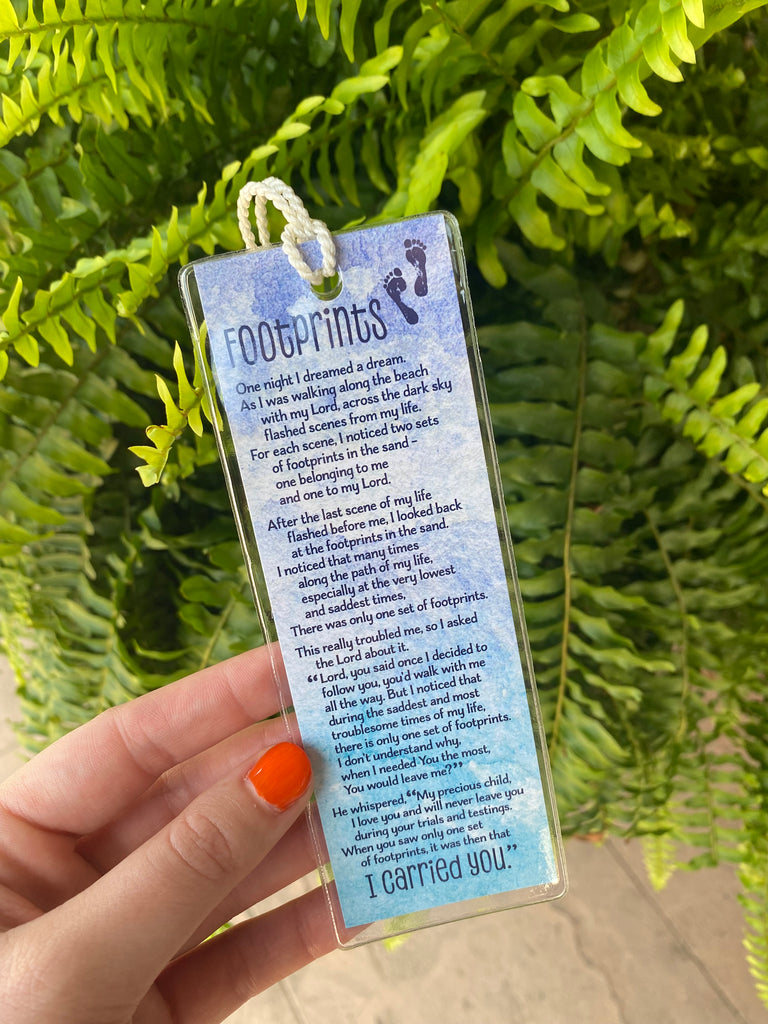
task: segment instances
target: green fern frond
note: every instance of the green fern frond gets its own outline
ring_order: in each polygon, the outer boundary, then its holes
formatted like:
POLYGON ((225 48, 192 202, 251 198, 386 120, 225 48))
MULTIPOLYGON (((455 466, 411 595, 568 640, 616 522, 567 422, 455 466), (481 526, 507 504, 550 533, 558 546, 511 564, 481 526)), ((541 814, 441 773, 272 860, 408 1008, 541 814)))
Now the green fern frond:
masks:
POLYGON ((694 331, 685 349, 667 361, 667 357, 683 314, 683 305, 680 301, 671 308, 661 328, 649 338, 644 358, 656 372, 645 381, 645 394, 660 407, 663 416, 681 427, 683 435, 690 438, 707 457, 719 459, 724 470, 760 487, 762 494, 768 496, 768 396, 758 381, 752 381, 718 396, 728 362, 724 346, 719 346, 707 361, 704 356, 708 340, 708 330, 703 326, 694 331))
POLYGON ((166 118, 174 106, 173 91, 204 120, 212 120, 199 90, 192 85, 188 70, 209 33, 236 34, 236 26, 221 18, 221 9, 195 0, 160 0, 142 5, 121 0, 96 3, 91 0, 67 0, 60 10, 54 3, 44 4, 41 18, 29 2, 23 19, 16 16, 12 4, 7 4, 0 32, 0 41, 8 40, 8 70, 17 70, 15 88, 4 93, 0 134, 1 144, 22 132, 33 132, 44 115, 59 124, 63 107, 77 123, 89 112, 107 125, 114 121, 125 128, 129 114, 151 124, 150 108, 155 108, 159 117, 166 118))
MULTIPOLYGON (((310 131, 308 122, 294 112, 263 146, 256 148, 244 162, 228 165, 217 182, 211 200, 203 187, 195 204, 182 213, 175 210, 168 222, 149 237, 135 240, 128 250, 113 250, 102 257, 79 261, 73 272, 67 272, 51 289, 38 289, 32 309, 20 315, 19 305, 24 286, 19 278, 1 315, 5 329, 0 335, 0 356, 11 347, 32 366, 39 362, 39 335, 67 362, 73 357, 66 324, 72 327, 90 346, 94 346, 94 324, 114 342, 117 316, 133 317, 145 301, 157 293, 158 282, 165 280, 172 264, 186 261, 190 246, 196 245, 211 254, 218 243, 236 249, 239 241, 232 215, 239 189, 250 175, 263 176, 269 173, 284 173, 291 162, 306 161, 306 147, 299 146, 294 156, 285 152, 290 142, 301 138, 310 131)), ((331 96, 301 113, 311 119, 323 110, 334 116, 355 103, 359 97, 380 90, 389 79, 383 74, 368 74, 347 79, 337 85, 331 96)), ((396 55, 389 54, 377 66, 387 66, 396 55)))
POLYGON ((751 497, 734 483, 718 484, 718 467, 684 442, 676 447, 670 429, 636 407, 649 371, 640 356, 649 344, 643 334, 621 332, 595 323, 584 337, 577 326, 584 317, 583 298, 558 270, 535 267, 507 249, 507 270, 552 301, 553 325, 499 325, 480 331, 504 488, 556 781, 565 805, 580 807, 579 819, 567 824, 580 831, 614 829, 658 835, 661 820, 706 863, 737 857, 738 835, 732 824, 733 808, 745 806, 737 775, 707 750, 692 756, 681 752, 684 738, 712 715, 721 716, 742 670, 726 664, 727 655, 747 642, 727 610, 759 601, 768 564, 757 537, 765 537, 765 524, 751 497), (714 530, 707 496, 718 488, 722 520, 714 530), (676 785, 698 795, 675 810, 669 801, 676 785), (722 675, 722 701, 715 712, 702 696, 713 691, 722 675), (603 780, 601 792, 590 794, 590 780, 613 771, 615 786, 603 780), (636 795, 632 810, 621 793, 625 785, 636 795), (703 819, 703 807, 721 809, 703 819), (643 564, 642 580, 632 566, 643 564), (624 758, 632 750, 632 770, 624 758))
POLYGON ((125 370, 131 359, 123 354, 110 362, 107 349, 78 361, 71 372, 52 373, 46 366, 10 372, 0 396, 0 424, 5 442, 0 460, 0 500, 4 509, 3 552, 8 555, 23 545, 47 535, 51 526, 87 529, 86 500, 111 470, 109 463, 115 444, 109 422, 130 421, 137 425, 145 421, 144 413, 134 400, 123 394, 113 393, 108 384, 110 372, 125 370))
POLYGON ((674 841, 668 834, 659 833, 657 834, 646 834, 641 837, 641 844, 645 866, 651 884, 656 891, 660 891, 665 887, 677 868, 676 854, 676 845, 674 841))
POLYGON ((763 1003, 768 1005, 768 856, 765 850, 761 850, 759 854, 753 853, 740 873, 745 892, 741 897, 747 931, 744 940, 748 964, 754 980, 756 990, 763 1003))
POLYGON ((750 764, 746 775, 749 810, 745 818, 745 828, 740 837, 740 879, 744 888, 740 898, 744 911, 746 930, 744 941, 748 964, 761 999, 768 1005, 768 843, 762 823, 767 803, 768 758, 765 745, 765 731, 768 720, 764 701, 752 694, 742 724, 745 730, 746 748, 750 764))
POLYGON ((153 446, 132 446, 128 449, 146 463, 136 468, 145 486, 158 483, 167 464, 172 447, 188 427, 199 437, 203 431, 201 410, 205 411, 210 421, 201 378, 196 372, 194 387, 189 381, 184 367, 182 349, 176 344, 174 349, 173 366, 175 372, 178 392, 178 404, 173 398, 167 383, 160 375, 156 375, 157 389, 166 411, 166 423, 162 425, 151 425, 146 428, 146 433, 153 446))
POLYGON ((587 151, 599 161, 623 167, 636 154, 651 156, 650 148, 623 126, 623 107, 644 116, 659 116, 662 108, 649 97, 642 80, 650 70, 669 81, 683 80, 677 64, 681 61, 695 63, 695 51, 688 37, 688 22, 704 29, 704 12, 701 4, 671 5, 651 1, 644 5, 635 19, 628 18, 591 49, 582 64, 578 84, 559 75, 533 76, 524 80, 514 100, 513 119, 506 130, 506 167, 511 179, 518 181, 507 199, 508 209, 527 238, 541 247, 561 249, 566 243, 538 202, 539 193, 563 209, 578 209, 592 217, 604 213, 604 206, 588 197, 608 195, 611 187, 596 177, 584 157, 587 151), (534 101, 546 97, 549 112, 534 101))

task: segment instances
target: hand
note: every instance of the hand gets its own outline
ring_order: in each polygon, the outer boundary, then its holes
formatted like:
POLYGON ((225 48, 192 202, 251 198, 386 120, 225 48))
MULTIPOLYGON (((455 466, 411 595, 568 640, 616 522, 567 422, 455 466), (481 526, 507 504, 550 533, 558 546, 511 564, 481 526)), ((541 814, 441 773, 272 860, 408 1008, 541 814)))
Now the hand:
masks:
POLYGON ((203 942, 231 917, 312 870, 315 861, 304 812, 311 792, 311 770, 305 753, 291 742, 283 719, 265 720, 281 708, 266 647, 236 657, 101 715, 41 752, 0 787, 0 1002, 4 1024, 209 1024, 222 1021, 247 999, 335 946, 334 933, 322 888, 203 942))

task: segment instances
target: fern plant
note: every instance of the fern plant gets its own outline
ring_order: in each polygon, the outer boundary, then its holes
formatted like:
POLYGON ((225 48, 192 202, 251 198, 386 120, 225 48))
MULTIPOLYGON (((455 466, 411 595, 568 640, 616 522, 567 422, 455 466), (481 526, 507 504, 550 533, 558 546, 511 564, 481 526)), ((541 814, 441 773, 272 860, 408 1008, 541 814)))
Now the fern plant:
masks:
POLYGON ((748 961, 768 1005, 768 829, 765 668, 768 645, 768 147, 768 17, 764 0, 537 0, 296 0, 41 0, 0 0, 0 317, 0 636, 17 675, 23 711, 22 738, 31 751, 112 704, 261 641, 199 383, 176 293, 176 270, 192 257, 241 247, 233 210, 242 183, 273 174, 288 180, 332 229, 446 207, 458 216, 464 236, 501 468, 565 832, 641 836, 652 882, 662 886, 673 871, 733 861, 743 878, 748 961))

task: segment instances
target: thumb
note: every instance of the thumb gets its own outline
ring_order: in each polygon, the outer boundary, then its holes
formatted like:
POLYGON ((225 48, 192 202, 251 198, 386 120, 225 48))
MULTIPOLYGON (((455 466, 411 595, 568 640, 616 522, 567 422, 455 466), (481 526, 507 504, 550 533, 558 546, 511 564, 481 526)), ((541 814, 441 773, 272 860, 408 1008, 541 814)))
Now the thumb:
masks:
POLYGON ((97 1012, 100 993, 113 1006, 135 1007, 156 978, 201 923, 260 862, 304 810, 310 796, 311 766, 306 753, 293 743, 284 742, 268 749, 244 778, 223 780, 195 799, 179 816, 84 892, 21 929, 39 930, 51 956, 45 956, 46 989, 55 989, 58 977, 64 1005, 81 996, 89 1008, 97 1012))

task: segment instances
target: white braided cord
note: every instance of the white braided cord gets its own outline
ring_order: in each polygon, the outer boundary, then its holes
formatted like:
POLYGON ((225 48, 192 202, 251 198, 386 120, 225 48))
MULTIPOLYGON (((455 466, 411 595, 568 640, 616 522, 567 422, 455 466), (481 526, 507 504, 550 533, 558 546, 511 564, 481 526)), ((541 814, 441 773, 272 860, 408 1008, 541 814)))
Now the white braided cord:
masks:
POLYGON ((238 224, 243 241, 247 249, 266 249, 271 245, 266 205, 269 201, 284 214, 286 222, 281 238, 284 251, 291 265, 303 279, 316 286, 321 285, 324 279, 332 277, 337 273, 336 250, 332 235, 323 221, 311 219, 302 201, 292 188, 276 177, 269 177, 260 182, 249 182, 241 188, 238 198, 237 211, 238 224), (316 238, 321 248, 322 264, 320 269, 312 270, 303 257, 297 245, 316 238), (258 242, 252 230, 250 220, 250 209, 251 199, 254 203, 254 211, 258 235, 258 242))

